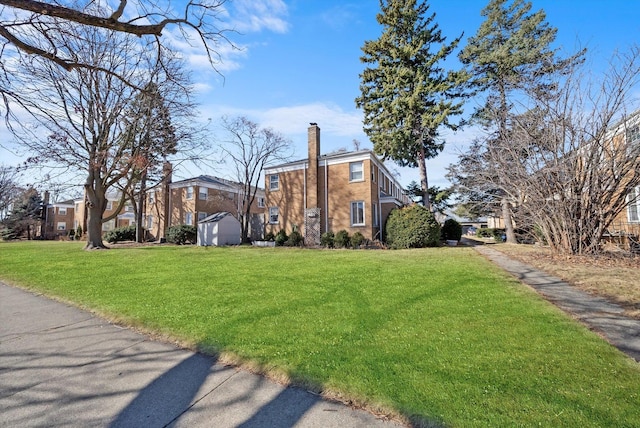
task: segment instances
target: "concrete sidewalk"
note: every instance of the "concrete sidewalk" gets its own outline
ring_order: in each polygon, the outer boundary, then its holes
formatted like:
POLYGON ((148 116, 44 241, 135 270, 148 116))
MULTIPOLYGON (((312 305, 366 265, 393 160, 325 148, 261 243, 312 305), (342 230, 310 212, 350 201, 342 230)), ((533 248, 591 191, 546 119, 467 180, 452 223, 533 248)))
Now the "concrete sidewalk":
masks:
POLYGON ((318 396, 297 388, 285 387, 253 374, 217 363, 214 358, 183 350, 111 324, 86 312, 0 283, 0 427, 60 426, 101 427, 373 427, 389 428, 403 426, 395 422, 382 420, 370 413, 325 400, 318 396))
POLYGON ((473 245, 476 251, 483 255, 488 259, 534 289, 545 298, 602 336, 610 343, 635 360, 640 362, 640 320, 633 319, 625 316, 623 308, 602 298, 586 293, 555 277, 511 258, 500 251, 494 249, 489 245, 473 245))

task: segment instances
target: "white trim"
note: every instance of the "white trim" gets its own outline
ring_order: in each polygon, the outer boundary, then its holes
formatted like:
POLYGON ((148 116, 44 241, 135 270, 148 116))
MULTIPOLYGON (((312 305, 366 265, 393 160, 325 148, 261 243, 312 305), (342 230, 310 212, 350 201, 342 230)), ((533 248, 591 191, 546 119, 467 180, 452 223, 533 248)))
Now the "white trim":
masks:
MULTIPOLYGON (((365 201, 361 200, 357 200, 359 201, 351 201, 350 204, 350 222, 351 226, 357 227, 362 226, 366 226, 366 206, 365 201), (360 204, 362 207, 362 222, 360 223, 355 223, 353 222, 354 218, 354 204, 360 204)), ((358 207, 355 209, 357 210, 360 208, 358 207)))
POLYGON ((282 173, 289 172, 306 169, 307 161, 302 161, 296 163, 288 164, 280 166, 269 167, 264 169, 265 175, 269 175, 282 173))

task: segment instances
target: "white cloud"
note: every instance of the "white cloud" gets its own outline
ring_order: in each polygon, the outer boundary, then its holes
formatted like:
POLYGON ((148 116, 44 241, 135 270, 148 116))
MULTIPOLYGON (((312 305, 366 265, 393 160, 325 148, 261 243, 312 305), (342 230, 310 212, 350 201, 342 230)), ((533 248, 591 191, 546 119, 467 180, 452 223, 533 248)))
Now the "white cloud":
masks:
POLYGON ((285 20, 288 13, 287 5, 281 0, 236 0, 231 6, 230 15, 231 23, 236 30, 240 32, 258 32, 265 30, 280 33, 286 33, 289 28, 289 23, 285 20))

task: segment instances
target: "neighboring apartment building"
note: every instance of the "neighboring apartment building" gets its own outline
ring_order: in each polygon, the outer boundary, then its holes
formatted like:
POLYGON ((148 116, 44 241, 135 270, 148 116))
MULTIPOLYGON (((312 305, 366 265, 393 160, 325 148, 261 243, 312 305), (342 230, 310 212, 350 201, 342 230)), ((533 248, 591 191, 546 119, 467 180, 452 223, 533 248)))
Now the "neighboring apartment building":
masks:
POLYGON ((48 203, 48 192, 45 192, 45 196, 44 201, 46 208, 44 215, 44 220, 41 226, 40 236, 45 239, 56 239, 62 237, 69 236, 70 231, 73 230, 75 234, 74 221, 74 201, 70 200, 52 203, 48 203))
MULTIPOLYGON (((167 229, 171 226, 180 224, 197 225, 198 221, 212 214, 220 212, 228 212, 237 218, 242 206, 242 184, 220 178, 205 175, 175 182, 172 182, 171 169, 165 170, 166 181, 157 188, 148 190, 144 209, 143 225, 149 232, 149 239, 161 240, 166 237, 167 229)), ((251 210, 250 235, 251 239, 262 239, 264 232, 264 206, 265 195, 263 189, 258 188, 251 210)), ((118 227, 124 227, 136 224, 134 208, 128 200, 116 216, 103 224, 102 231, 106 232, 118 227)), ((74 208, 73 227, 81 226, 86 231, 87 214, 83 199, 78 199, 70 206, 74 208)), ((108 202, 104 215, 105 219, 114 214, 118 208, 122 194, 113 192, 107 195, 108 202)))
POLYGON ((267 219, 266 231, 274 234, 283 228, 288 234, 296 227, 303 235, 308 245, 319 244, 321 234, 330 231, 337 232, 344 229, 350 233, 361 232, 366 239, 382 239, 382 230, 389 214, 394 208, 403 206, 410 202, 399 183, 371 150, 364 150, 349 152, 340 152, 320 155, 320 128, 313 122, 308 129, 308 159, 265 168, 267 219))
MULTIPOLYGON (((217 177, 204 175, 175 182, 170 181, 171 174, 166 174, 169 178, 168 185, 160 186, 156 189, 148 192, 145 214, 145 226, 155 238, 160 239, 165 237, 167 228, 172 225, 182 224, 195 225, 201 220, 212 214, 220 212, 227 212, 238 218, 241 211, 244 194, 242 184, 217 177)), ((262 239, 264 230, 265 193, 263 189, 258 188, 251 209, 250 231, 249 235, 253 240, 262 239)))

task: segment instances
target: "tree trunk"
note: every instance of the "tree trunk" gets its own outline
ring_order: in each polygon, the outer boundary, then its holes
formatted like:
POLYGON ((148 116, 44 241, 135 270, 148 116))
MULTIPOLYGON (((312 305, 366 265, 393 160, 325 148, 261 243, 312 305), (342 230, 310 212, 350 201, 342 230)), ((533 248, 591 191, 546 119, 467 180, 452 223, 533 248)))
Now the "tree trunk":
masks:
POLYGON ((501 203, 502 205, 502 213, 505 226, 506 240, 507 243, 511 243, 516 244, 517 242, 513 224, 510 206, 509 202, 506 197, 502 199, 501 203))
POLYGON ((136 215, 136 242, 140 243, 144 242, 144 234, 143 215, 145 207, 146 193, 146 168, 142 173, 140 181, 140 188, 138 198, 137 208, 136 215))
POLYGON ((84 249, 107 249, 102 240, 102 224, 103 214, 106 207, 106 193, 99 178, 99 171, 90 171, 89 176, 85 185, 85 202, 88 215, 86 232, 87 236, 87 242, 84 249))
POLYGON ((428 180, 426 163, 425 154, 424 148, 422 148, 418 154, 418 165, 420 176, 420 183, 422 194, 423 205, 427 210, 431 211, 431 205, 428 190, 428 180))

